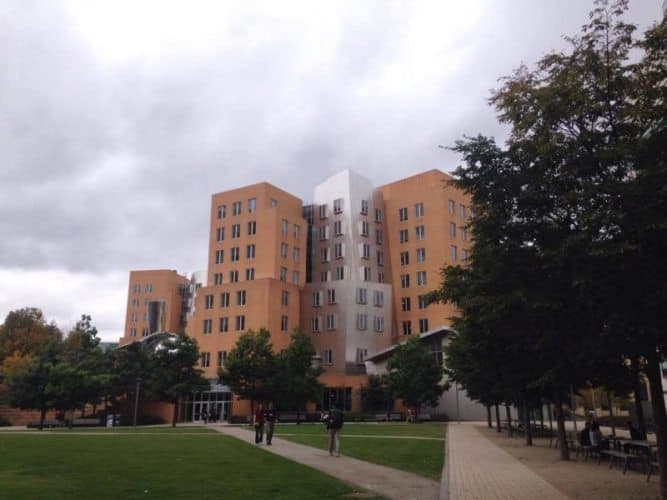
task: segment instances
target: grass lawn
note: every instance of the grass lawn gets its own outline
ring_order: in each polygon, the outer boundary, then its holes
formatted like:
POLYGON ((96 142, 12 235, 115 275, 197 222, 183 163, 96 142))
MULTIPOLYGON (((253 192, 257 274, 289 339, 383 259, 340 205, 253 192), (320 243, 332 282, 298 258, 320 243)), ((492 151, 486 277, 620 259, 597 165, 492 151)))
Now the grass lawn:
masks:
MULTIPOLYGON (((418 474, 433 480, 439 481, 444 463, 444 442, 446 428, 444 424, 431 423, 413 424, 393 424, 389 423, 369 424, 346 423, 343 427, 341 437, 341 452, 345 455, 418 474), (413 439, 416 438, 432 438, 430 439, 413 439)), ((281 425, 276 426, 276 436, 299 443, 323 449, 327 448, 327 435, 323 424, 281 425)))
POLYGON ((188 428, 137 429, 137 434, 121 434, 123 429, 109 430, 105 435, 69 434, 65 432, 0 433, 0 498, 7 499, 111 498, 116 499, 142 498, 227 499, 351 499, 358 490, 351 486, 305 466, 291 462, 235 439, 206 429, 188 428))

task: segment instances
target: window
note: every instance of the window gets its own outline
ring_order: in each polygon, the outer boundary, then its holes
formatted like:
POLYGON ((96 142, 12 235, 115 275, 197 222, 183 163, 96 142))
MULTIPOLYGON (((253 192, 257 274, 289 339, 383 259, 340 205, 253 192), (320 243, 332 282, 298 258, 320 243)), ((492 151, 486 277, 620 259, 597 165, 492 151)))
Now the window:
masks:
POLYGON ((323 364, 328 365, 332 365, 333 363, 333 351, 330 349, 325 349, 322 354, 323 362, 323 364))
POLYGON ((246 281, 250 281, 254 280, 254 268, 246 268, 245 273, 245 277, 246 281))
POLYGON ((465 227, 461 227, 459 230, 461 235, 461 240, 463 241, 467 241, 467 231, 465 227))
POLYGON ((245 316, 243 315, 238 315, 240 316, 236 316, 236 329, 237 331, 241 331, 245 330, 245 316))
POLYGON ((224 261, 224 250, 220 249, 221 250, 216 250, 215 255, 215 263, 218 264, 222 264, 224 261))
POLYGON ((299 262, 300 260, 300 248, 296 247, 294 247, 293 250, 293 261, 295 262, 299 262))
POLYGON ((377 229, 376 232, 376 244, 381 245, 383 242, 383 233, 381 229, 377 229))
POLYGON ((249 213, 253 213, 256 211, 256 207, 257 203, 256 198, 251 198, 249 199, 248 200, 248 205, 247 203, 248 211, 249 213))
POLYGON ((326 263, 330 261, 330 249, 329 247, 325 247, 320 249, 320 259, 321 263, 326 263))
POLYGON ((313 316, 311 319, 311 326, 312 332, 320 332, 321 330, 321 317, 319 316, 313 316))
POLYGON ((336 267, 336 280, 344 280, 345 278, 345 274, 343 265, 338 267, 336 267))
POLYGON ((359 304, 366 304, 367 302, 367 289, 365 288, 357 288, 356 297, 356 302, 359 304))
POLYGON ((408 209, 405 207, 399 209, 399 220, 402 221, 407 221, 408 219, 408 209))
POLYGON ((223 227, 218 227, 216 230, 216 241, 221 242, 219 241, 224 241, 225 232, 225 228, 223 227))
POLYGON ((420 309, 424 309, 426 308, 428 304, 425 295, 419 295, 418 298, 418 308, 420 309))
POLYGON ((407 251, 403 251, 405 252, 400 252, 400 265, 403 267, 409 265, 409 252, 407 251))
POLYGON ((281 267, 280 270, 280 280, 284 282, 287 282, 287 273, 288 271, 286 267, 281 267))
POLYGON ((139 305, 139 299, 135 298, 132 300, 132 304, 134 307, 138 307, 139 305))
POLYGON ((230 271, 230 282, 233 283, 237 283, 239 280, 238 272, 237 270, 234 270, 230 271))
POLYGON ((411 307, 411 301, 410 297, 402 297, 401 300, 401 310, 405 312, 410 311, 411 307))
POLYGON ((375 209, 375 222, 382 222, 383 218, 383 213, 381 209, 375 209))
POLYGON ((455 237, 456 235, 456 225, 454 222, 450 222, 449 225, 449 233, 451 237, 455 237))
POLYGON ((249 235, 255 235, 256 233, 256 221, 249 221, 247 225, 248 236, 249 235))
POLYGON ((270 208, 273 208, 277 206, 278 205, 278 201, 275 199, 271 198, 270 201, 270 208))
POLYGON ((466 215, 466 209, 465 205, 461 204, 459 206, 460 217, 464 219, 465 219, 466 215))
POLYGON ((336 259, 340 259, 344 257, 344 247, 342 243, 338 243, 334 244, 334 255, 336 259))
POLYGON ((241 230, 240 229, 240 224, 233 224, 232 227, 232 239, 234 239, 240 237, 241 230))
POLYGON ((228 332, 229 326, 229 322, 228 317, 220 317, 219 320, 219 331, 220 333, 224 333, 228 332))
POLYGON ((301 239, 300 238, 300 226, 298 225, 294 225, 294 238, 297 240, 301 239))
POLYGON ((369 234, 369 223, 366 221, 361 221, 361 235, 364 236, 368 236, 369 234))
POLYGON ((369 207, 368 200, 361 200, 361 214, 363 215, 367 215, 368 213, 369 207))
POLYGON ((151 283, 147 283, 145 286, 145 292, 147 293, 151 293, 153 289, 152 285, 151 283))
POLYGON ((382 316, 375 316, 374 319, 374 330, 379 333, 384 331, 384 317, 382 316))
POLYGON ((149 331, 147 327, 143 327, 145 328, 142 328, 142 337, 145 337, 149 335, 149 331))
POLYGON ((385 273, 383 272, 378 272, 378 283, 384 283, 385 281, 385 273))
POLYGON ((468 217, 471 219, 475 218, 474 217, 474 211, 472 207, 468 207, 468 217))
POLYGON ((336 315, 334 314, 330 314, 326 316, 326 329, 330 331, 336 329, 336 315))
POLYGON ((343 200, 344 199, 340 198, 339 199, 335 199, 333 204, 334 208, 334 214, 338 214, 342 213, 343 209, 343 200))
POLYGON ((421 225, 415 227, 416 239, 419 240, 423 240, 425 237, 425 226, 421 225))
POLYGON ((461 258, 464 262, 468 261, 469 257, 469 253, 467 250, 463 249, 461 251, 461 258))
POLYGON ((399 231, 399 239, 400 243, 404 243, 408 242, 408 230, 406 229, 404 229, 399 231))
POLYGON ((215 273, 214 276, 214 284, 217 285, 221 285, 223 282, 223 274, 221 273, 215 273))
POLYGON ((287 258, 288 254, 288 247, 287 243, 281 243, 280 250, 280 254, 282 258, 287 258))
POLYGON ((280 330, 283 331, 288 331, 288 316, 284 315, 283 315, 281 317, 281 323, 280 330))
POLYGON ((329 227, 327 226, 320 226, 319 229, 319 237, 320 241, 328 240, 329 236, 329 227))
POLYGON ((231 250, 231 261, 234 262, 239 261, 240 255, 239 247, 232 247, 231 250))
POLYGON ((418 271, 416 274, 417 282, 417 286, 425 286, 426 284, 426 271, 418 271))
POLYGON ((371 268, 369 267, 363 267, 363 280, 366 281, 371 281, 371 268))
POLYGON ((330 278, 330 272, 328 271, 321 271, 320 276, 320 282, 328 282, 330 278))
POLYGON ((457 248, 455 245, 451 245, 450 248, 450 257, 452 261, 456 261, 457 259, 457 248))
POLYGON ((417 262, 424 262, 426 258, 426 252, 425 248, 417 248, 416 251, 416 258, 417 262))
POLYGON ((217 365, 218 367, 222 367, 223 366, 226 359, 227 353, 226 351, 218 351, 217 354, 217 365))
POLYGON ((225 308, 225 307, 229 307, 230 303, 230 296, 229 292, 224 292, 220 294, 221 303, 220 307, 225 308))
POLYGON ((209 367, 210 365, 210 352, 202 352, 200 356, 200 365, 203 367, 209 367))
POLYGON ((411 321, 407 320, 409 321, 403 321, 402 324, 402 331, 403 335, 411 335, 411 321))
POLYGON ((210 319, 204 319, 203 322, 203 334, 207 335, 210 334, 211 334, 212 328, 212 320, 210 319))
POLYGON ((141 289, 141 284, 135 284, 134 287, 134 293, 140 293, 141 289))
POLYGON ((410 278, 409 274, 402 274, 400 277, 401 284, 401 288, 409 288, 410 286, 410 278))
POLYGON ((232 210, 233 215, 236 216, 241 214, 242 207, 242 203, 239 201, 233 203, 232 210))
POLYGON ((455 201, 450 199, 449 201, 448 199, 448 210, 450 214, 455 214, 456 205, 455 201))
POLYGON ((371 245, 363 243, 365 244, 362 244, 362 258, 365 259, 370 259, 370 246, 371 245))
POLYGON ((383 291, 379 290, 375 290, 377 291, 374 291, 374 306, 378 307, 382 307, 384 304, 384 295, 383 291))
POLYGON ((281 222, 281 236, 287 236, 288 232, 289 224, 287 220, 286 219, 282 219, 281 222))
POLYGON ((220 219, 224 219, 226 216, 226 206, 224 205, 219 205, 217 208, 217 218, 220 219))
POLYGON ((136 328, 130 328, 129 331, 129 336, 134 337, 136 337, 136 328))
POLYGON ((284 289, 281 293, 281 305, 286 306, 290 305, 289 304, 289 292, 285 290, 284 289))
POLYGON ((342 222, 341 220, 337 220, 335 221, 334 222, 334 234, 335 236, 339 236, 343 234, 342 229, 342 222))
POLYGON ((246 246, 246 259, 251 260, 255 259, 255 244, 251 244, 246 246))
POLYGON ((316 291, 312 293, 312 303, 313 307, 321 307, 322 305, 322 291, 316 291))
POLYGON ((293 283, 298 285, 300 282, 300 275, 299 271, 293 271, 293 276, 292 281, 293 283))
POLYGON ((325 204, 326 205, 321 205, 319 208, 319 218, 322 219, 326 219, 327 217, 327 205, 325 204))
POLYGON ((367 349, 361 348, 357 348, 356 351, 356 363, 362 366, 367 355, 367 349))
POLYGON ((420 333, 424 333, 428 331, 428 319, 424 318, 420 319, 419 320, 419 331, 420 333))
POLYGON ((384 254, 382 250, 378 250, 376 254, 377 258, 377 262, 378 266, 384 266, 384 254))
POLYGON ((205 301, 205 309, 213 309, 214 299, 213 295, 207 295, 204 297, 205 301))
POLYGON ((415 204, 415 216, 416 218, 420 218, 424 216, 424 207, 423 203, 419 203, 415 204))
POLYGON ((236 293, 236 303, 238 306, 242 306, 246 304, 246 291, 244 290, 238 290, 236 293))
POLYGON ((328 304, 335 304, 336 302, 336 290, 334 289, 328 289, 327 292, 327 300, 328 304))
POLYGON ((360 330, 367 330, 367 314, 362 313, 358 313, 357 316, 357 329, 360 330))

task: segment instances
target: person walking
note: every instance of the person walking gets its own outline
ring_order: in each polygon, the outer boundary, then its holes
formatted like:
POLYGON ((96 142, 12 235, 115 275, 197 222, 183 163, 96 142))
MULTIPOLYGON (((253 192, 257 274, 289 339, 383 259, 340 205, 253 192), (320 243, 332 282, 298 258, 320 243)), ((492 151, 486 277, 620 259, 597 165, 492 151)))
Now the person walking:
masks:
POLYGON ((329 439, 328 444, 329 453, 332 457, 335 451, 336 456, 340 458, 340 434, 344 419, 343 412, 334 405, 332 405, 326 421, 329 439))
POLYGON ((274 432, 275 423, 277 419, 277 416, 273 406, 273 403, 269 403, 268 408, 264 410, 263 414, 264 422, 264 432, 266 436, 266 443, 268 447, 271 443, 274 432))
POLYGON ((254 417, 255 439, 255 444, 261 444, 263 440, 264 417, 264 413, 262 404, 259 404, 255 412, 254 417))

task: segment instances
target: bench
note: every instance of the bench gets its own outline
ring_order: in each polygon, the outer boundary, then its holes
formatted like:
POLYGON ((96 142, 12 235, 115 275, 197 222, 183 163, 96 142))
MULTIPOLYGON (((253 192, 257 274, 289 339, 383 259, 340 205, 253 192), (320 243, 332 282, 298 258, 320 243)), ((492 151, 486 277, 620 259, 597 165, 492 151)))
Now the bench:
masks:
POLYGON ((403 421, 403 415, 400 413, 391 413, 389 419, 391 421, 403 421))
POLYGON ((623 470, 624 475, 631 461, 641 460, 641 457, 620 451, 616 450, 610 450, 606 449, 599 452, 599 457, 598 464, 600 464, 603 456, 608 456, 610 459, 610 464, 609 468, 611 469, 615 461, 619 460, 623 460, 624 465, 623 470))
POLYGON ((378 422, 383 422, 388 420, 387 414, 386 413, 383 413, 379 414, 375 414, 375 421, 378 422))
POLYGON ((428 413, 419 413, 417 417, 417 421, 431 421, 431 415, 428 413))
POLYGON ((579 453, 583 454, 585 461, 587 461, 588 457, 592 456, 594 453, 599 451, 599 447, 595 446, 585 445, 579 445, 578 442, 575 446, 575 453, 576 451, 575 457, 578 457, 579 453))
MULTIPOLYGON (((63 421, 59 421, 54 419, 45 419, 43 423, 43 428, 49 428, 60 427, 64 425, 63 421)), ((28 428, 39 428, 41 422, 37 421, 31 421, 25 426, 28 428)))
POLYGON ((76 418, 72 420, 72 427, 85 427, 102 426, 104 425, 101 419, 96 417, 90 418, 76 418))
POLYGON ((652 474, 653 470, 658 471, 659 469, 659 464, 656 462, 651 461, 648 465, 647 478, 646 482, 649 482, 652 474))

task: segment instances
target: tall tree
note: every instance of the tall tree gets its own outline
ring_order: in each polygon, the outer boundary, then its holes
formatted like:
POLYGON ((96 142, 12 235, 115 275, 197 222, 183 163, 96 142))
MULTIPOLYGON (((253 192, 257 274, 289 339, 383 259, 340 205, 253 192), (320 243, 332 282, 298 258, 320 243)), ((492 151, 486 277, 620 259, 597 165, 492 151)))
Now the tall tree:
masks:
POLYGON ((393 406, 393 399, 385 376, 377 375, 369 375, 367 384, 362 386, 360 391, 362 407, 366 412, 374 412, 381 411, 389 415, 393 406))
POLYGON ((34 308, 24 308, 9 312, 0 328, 0 366, 7 356, 23 357, 37 353, 47 344, 53 340, 58 340, 63 336, 55 324, 46 322, 40 309, 34 308))

